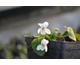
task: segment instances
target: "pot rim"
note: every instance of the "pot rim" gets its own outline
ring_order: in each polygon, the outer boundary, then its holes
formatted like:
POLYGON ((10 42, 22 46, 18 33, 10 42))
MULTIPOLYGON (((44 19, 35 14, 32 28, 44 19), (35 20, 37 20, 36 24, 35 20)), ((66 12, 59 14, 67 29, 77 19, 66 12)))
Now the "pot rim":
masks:
MULTIPOLYGON (((73 42, 65 41, 66 42, 62 41, 58 41, 48 40, 51 42, 61 43, 64 44, 64 43, 67 44, 80 44, 80 42, 76 41, 77 42, 73 42)), ((27 37, 34 38, 32 37, 36 38, 33 36, 28 36, 24 35, 24 37, 27 37)))

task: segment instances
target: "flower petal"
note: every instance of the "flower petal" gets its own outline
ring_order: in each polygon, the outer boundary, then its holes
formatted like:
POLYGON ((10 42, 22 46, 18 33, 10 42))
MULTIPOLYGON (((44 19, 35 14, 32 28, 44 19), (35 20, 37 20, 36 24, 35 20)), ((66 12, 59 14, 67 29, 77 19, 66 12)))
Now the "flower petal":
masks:
POLYGON ((42 46, 41 44, 41 51, 45 50, 45 46, 42 46))
POLYGON ((43 25, 44 27, 48 27, 49 23, 48 22, 44 22, 43 25))
POLYGON ((48 44, 50 42, 47 40, 46 39, 45 44, 48 44))
POLYGON ((48 50, 47 46, 45 46, 45 52, 49 51, 48 50))
POLYGON ((38 32, 38 35, 41 31, 41 28, 39 28, 37 32, 38 32))
POLYGON ((45 39, 44 38, 41 42, 41 44, 44 43, 45 39))
POLYGON ((45 30, 41 30, 41 34, 44 35, 46 34, 45 30))
POLYGON ((44 44, 48 44, 50 42, 48 40, 44 39, 41 41, 41 45, 43 43, 44 44))
POLYGON ((45 31, 47 34, 51 34, 51 31, 50 30, 46 28, 45 31))
POLYGON ((37 24, 41 27, 43 27, 43 23, 39 23, 37 24))
POLYGON ((41 49, 41 45, 38 45, 36 49, 39 50, 41 49))

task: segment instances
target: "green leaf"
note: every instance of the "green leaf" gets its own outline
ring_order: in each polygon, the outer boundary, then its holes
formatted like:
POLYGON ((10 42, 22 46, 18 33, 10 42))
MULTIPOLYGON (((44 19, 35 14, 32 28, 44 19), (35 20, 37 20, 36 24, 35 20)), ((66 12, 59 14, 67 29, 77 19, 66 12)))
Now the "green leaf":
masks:
POLYGON ((59 32, 61 31, 57 28, 54 28, 54 30, 55 30, 59 32))
POLYGON ((62 34, 60 33, 58 33, 57 36, 62 36, 62 34))
POLYGON ((51 40, 56 40, 56 38, 55 34, 51 34, 50 37, 51 40))
POLYGON ((77 34, 75 35, 78 41, 80 41, 80 34, 77 34))
POLYGON ((50 40, 50 37, 47 35, 45 35, 45 39, 50 40))
POLYGON ((41 44, 41 42, 42 38, 38 39, 34 39, 31 44, 34 51, 34 52, 40 56, 43 56, 45 54, 45 50, 43 51, 39 50, 39 51, 36 49, 39 44, 41 44))
POLYGON ((39 34, 34 36, 36 38, 40 38, 46 36, 44 35, 39 34))
POLYGON ((68 34, 69 38, 70 38, 75 41, 76 41, 76 38, 72 28, 71 27, 67 27, 68 34))
POLYGON ((34 36, 35 38, 39 38, 41 36, 39 34, 34 36))
POLYGON ((76 35, 76 31, 77 30, 73 29, 74 34, 76 35))
POLYGON ((51 34, 53 32, 52 28, 51 30, 50 28, 51 34))
POLYGON ((68 31, 65 31, 63 34, 63 36, 68 36, 68 31))

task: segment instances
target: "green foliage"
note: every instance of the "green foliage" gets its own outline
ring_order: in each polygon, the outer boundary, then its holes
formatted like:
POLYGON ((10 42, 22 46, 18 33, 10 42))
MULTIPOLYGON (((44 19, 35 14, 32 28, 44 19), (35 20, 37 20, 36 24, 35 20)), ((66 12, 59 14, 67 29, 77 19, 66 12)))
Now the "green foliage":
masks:
POLYGON ((67 36, 69 36, 69 38, 73 39, 72 40, 76 41, 76 37, 75 36, 76 31, 70 27, 65 27, 67 32, 66 33, 68 32, 67 36))
POLYGON ((23 39, 23 45, 20 51, 23 53, 27 54, 27 49, 26 44, 27 44, 23 39))
POLYGON ((54 30, 55 30, 59 32, 61 31, 57 28, 54 28, 54 30))
POLYGON ((7 45, 7 50, 13 51, 14 49, 15 51, 15 46, 10 44, 11 45, 7 45))
MULTIPOLYGON (((53 33, 53 30, 51 29, 50 28, 51 34, 42 35, 40 34, 33 36, 38 39, 39 38, 44 38, 48 40, 52 40, 55 41, 56 40, 57 42, 57 38, 59 41, 61 37, 62 38, 63 36, 63 38, 68 36, 68 37, 74 41, 76 41, 76 37, 77 35, 75 34, 77 34, 75 29, 73 29, 70 27, 68 27, 64 26, 66 30, 64 33, 60 33, 60 30, 58 28, 54 28, 54 30, 59 31, 57 33, 53 33)), ((77 38, 78 38, 79 37, 77 37, 77 38)))
POLYGON ((80 34, 76 34, 76 38, 79 42, 80 40, 80 34))
POLYGON ((11 51, 15 50, 15 46, 10 44, 10 45, 7 46, 7 49, 11 51))
POLYGON ((15 58, 13 57, 15 56, 11 53, 13 52, 7 51, 4 53, 4 58, 11 59, 15 58))
POLYGON ((50 40, 50 36, 46 34, 44 37, 45 39, 50 40))
POLYGON ((65 31, 63 34, 64 38, 66 36, 68 36, 68 31, 65 31))
POLYGON ((26 45, 27 43, 26 44, 25 40, 22 41, 23 45, 26 45))
POLYGON ((1 52, 0 50, 1 55, 0 53, 1 58, 6 59, 14 59, 16 58, 19 59, 17 58, 22 59, 27 59, 27 46, 25 40, 20 40, 16 38, 12 38, 9 44, 8 44, 4 46, 1 42, 0 44, 0 48, 1 52), (18 49, 17 46, 19 43, 21 45, 21 49, 18 49))
POLYGON ((57 33, 57 37, 61 37, 63 35, 61 33, 57 33))
POLYGON ((27 47, 26 46, 22 46, 22 47, 20 51, 26 54, 27 54, 27 47))
POLYGON ((45 51, 43 51, 39 50, 39 51, 36 49, 39 44, 41 44, 41 42, 42 38, 38 39, 34 39, 31 44, 34 51, 34 52, 40 56, 43 56, 45 53, 45 51))
POLYGON ((51 30, 50 28, 51 34, 53 32, 52 28, 51 30))
POLYGON ((45 36, 43 35, 39 34, 34 36, 36 38, 40 38, 45 36))
POLYGON ((50 40, 56 40, 56 35, 55 34, 51 34, 50 36, 50 40))
POLYGON ((73 29, 74 34, 76 35, 76 31, 77 30, 73 29))

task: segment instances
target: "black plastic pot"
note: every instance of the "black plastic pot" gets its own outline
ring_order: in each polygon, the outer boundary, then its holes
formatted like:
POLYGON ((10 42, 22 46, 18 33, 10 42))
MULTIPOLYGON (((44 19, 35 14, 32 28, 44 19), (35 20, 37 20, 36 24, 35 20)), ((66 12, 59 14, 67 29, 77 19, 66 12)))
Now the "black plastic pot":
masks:
POLYGON ((53 41, 49 41, 48 48, 48 52, 45 53, 44 56, 39 56, 34 52, 32 48, 31 43, 34 38, 35 37, 25 37, 25 41, 27 42, 27 46, 28 54, 28 59, 80 59, 80 42, 61 42, 53 41))

